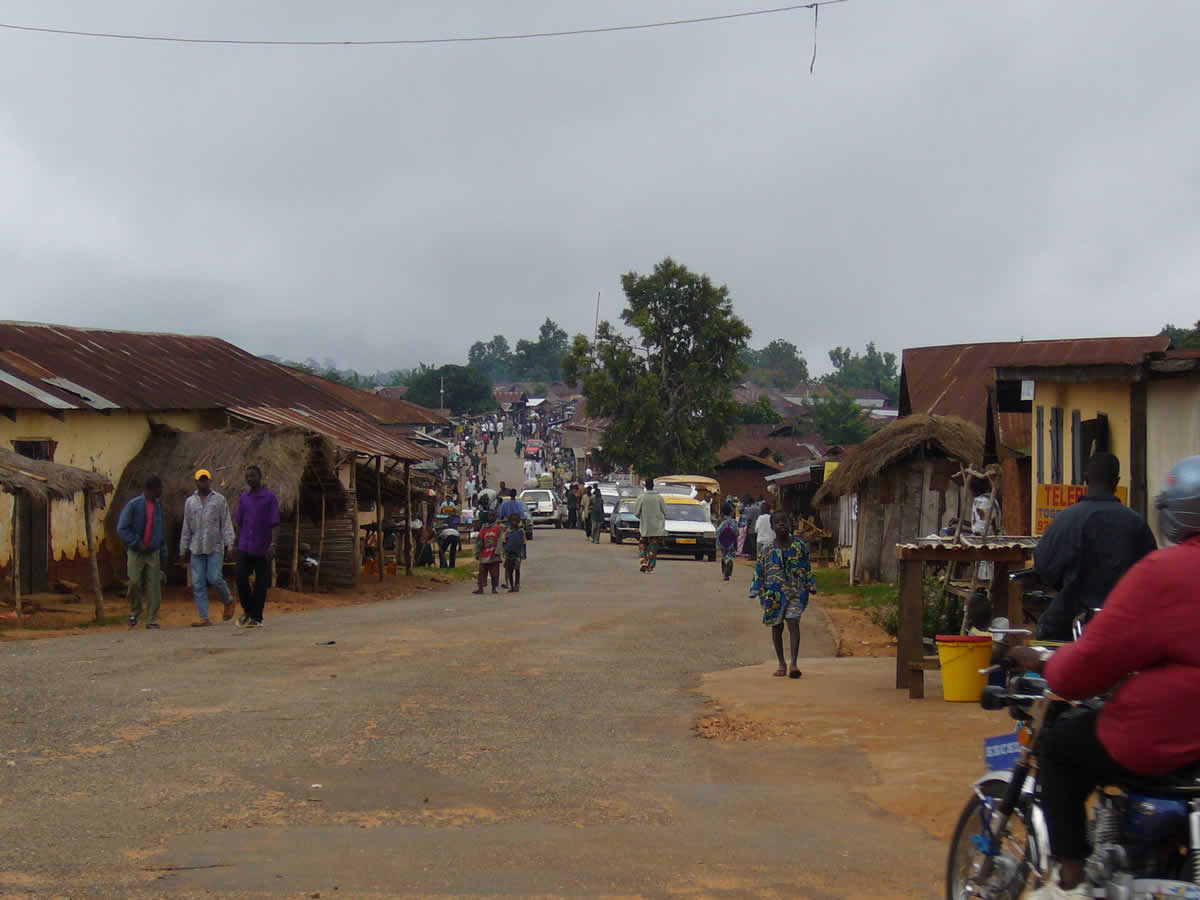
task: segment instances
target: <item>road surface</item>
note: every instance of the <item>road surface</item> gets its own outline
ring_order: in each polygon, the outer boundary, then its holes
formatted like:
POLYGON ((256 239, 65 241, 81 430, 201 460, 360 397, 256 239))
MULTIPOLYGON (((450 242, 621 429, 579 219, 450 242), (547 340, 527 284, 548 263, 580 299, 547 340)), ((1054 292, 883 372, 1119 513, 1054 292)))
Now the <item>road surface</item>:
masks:
MULTIPOLYGON (((583 533, 538 529, 519 595, 472 596, 469 583, 379 603, 271 618, 262 631, 222 628, 116 632, 0 646, 3 734, 0 743, 0 894, 291 896, 564 896, 892 898, 932 897, 944 850, 936 841, 860 804, 846 787, 874 775, 858 753, 775 742, 719 742, 696 737, 694 723, 710 709, 698 689, 702 673, 762 662, 770 656, 768 636, 747 596, 745 569, 724 585, 715 564, 665 558, 654 575, 638 574, 635 547, 585 543, 583 533)), ((803 657, 828 655, 832 648, 818 611, 805 620, 803 657)), ((501 478, 513 459, 510 440, 492 464, 501 478)), ((804 691, 806 681, 774 680, 780 692, 804 691)))

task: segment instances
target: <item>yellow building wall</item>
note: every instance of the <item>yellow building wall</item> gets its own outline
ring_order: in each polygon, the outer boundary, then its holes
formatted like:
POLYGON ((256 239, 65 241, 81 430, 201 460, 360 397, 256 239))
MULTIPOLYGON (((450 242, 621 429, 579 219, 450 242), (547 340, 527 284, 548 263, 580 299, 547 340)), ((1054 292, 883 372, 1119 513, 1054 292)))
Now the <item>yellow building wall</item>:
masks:
MULTIPOLYGON (((54 462, 105 474, 116 487, 127 465, 141 450, 150 433, 151 423, 162 424, 184 431, 196 431, 225 427, 225 415, 218 412, 138 413, 116 410, 107 415, 92 410, 64 411, 61 419, 40 411, 17 410, 15 422, 0 416, 0 446, 11 449, 13 440, 49 440, 55 442, 54 462)), ((78 494, 73 501, 55 501, 50 504, 51 556, 54 561, 87 559, 85 526, 82 516, 84 498, 78 494)), ((11 497, 0 503, 0 566, 11 561, 11 497), (4 516, 4 502, 8 503, 8 514, 4 516)), ((104 525, 107 509, 96 509, 91 512, 94 537, 101 545, 105 538, 104 525)))
POLYGON ((1157 515, 1153 514, 1152 499, 1165 485, 1166 476, 1175 463, 1184 457, 1200 454, 1200 377, 1194 376, 1151 380, 1147 388, 1147 489, 1150 505, 1148 519, 1158 538, 1157 515))
MULTIPOLYGON (((1038 409, 1042 409, 1043 424, 1041 438, 1043 483, 1051 483, 1051 410, 1057 407, 1063 409, 1062 442, 1062 484, 1072 484, 1072 464, 1074 449, 1072 428, 1073 412, 1079 410, 1081 420, 1090 420, 1101 414, 1108 416, 1110 449, 1120 460, 1121 473, 1120 486, 1129 488, 1131 424, 1131 392, 1129 383, 1115 382, 1086 383, 1036 382, 1034 394, 1032 489, 1031 523, 1038 520, 1038 495, 1037 423, 1038 409)), ((1079 471, 1078 476, 1081 483, 1083 474, 1079 471)))
POLYGON ((11 533, 15 501, 14 496, 4 491, 0 491, 0 569, 6 569, 12 562, 12 546, 11 533))

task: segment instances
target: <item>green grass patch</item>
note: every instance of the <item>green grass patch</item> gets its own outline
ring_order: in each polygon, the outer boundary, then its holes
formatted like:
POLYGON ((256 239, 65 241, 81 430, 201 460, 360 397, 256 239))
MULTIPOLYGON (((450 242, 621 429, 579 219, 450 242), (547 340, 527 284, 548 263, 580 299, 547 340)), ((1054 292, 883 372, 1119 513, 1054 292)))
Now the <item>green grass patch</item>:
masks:
POLYGON ((461 556, 456 559, 456 567, 447 569, 439 568, 437 566, 414 568, 414 577, 429 581, 448 580, 452 582, 470 581, 475 579, 477 570, 474 559, 469 557, 464 560, 461 556))
MULTIPOLYGON (((842 594, 852 596, 850 607, 862 611, 868 619, 894 638, 898 633, 898 608, 899 594, 897 586, 888 584, 850 585, 848 569, 815 569, 818 590, 826 594, 842 594)), ((950 595, 942 598, 942 582, 939 578, 927 577, 923 583, 924 602, 923 635, 930 638, 939 633, 958 633, 963 612, 961 601, 950 595)))

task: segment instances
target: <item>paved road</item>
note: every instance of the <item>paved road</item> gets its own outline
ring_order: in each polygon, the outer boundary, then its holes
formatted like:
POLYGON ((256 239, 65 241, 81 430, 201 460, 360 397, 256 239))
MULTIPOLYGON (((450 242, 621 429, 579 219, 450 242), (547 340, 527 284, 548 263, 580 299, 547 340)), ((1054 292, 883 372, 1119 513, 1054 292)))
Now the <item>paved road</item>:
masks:
MULTIPOLYGON (((697 688, 703 672, 761 662, 771 653, 743 580, 722 584, 715 564, 665 559, 654 576, 639 575, 633 547, 587 544, 581 532, 537 532, 520 595, 471 596, 469 584, 370 605, 270 618, 266 628, 114 632, 0 647, 0 835, 0 891, 110 896, 212 893, 221 896, 569 895, 648 896, 927 897, 943 851, 937 843, 857 804, 842 786, 873 775, 859 755, 774 742, 720 743, 697 738, 692 727, 707 708, 697 688)), ((832 650, 818 613, 806 620, 804 656, 823 656, 832 650)), ((805 682, 777 679, 779 691, 803 691, 805 682)))

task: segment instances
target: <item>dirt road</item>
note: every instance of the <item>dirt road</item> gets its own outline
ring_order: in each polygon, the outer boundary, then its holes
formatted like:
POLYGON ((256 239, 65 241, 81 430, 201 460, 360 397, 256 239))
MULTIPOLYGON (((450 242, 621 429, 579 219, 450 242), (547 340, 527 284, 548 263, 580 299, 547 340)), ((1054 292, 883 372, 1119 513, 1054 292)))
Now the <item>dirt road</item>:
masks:
MULTIPOLYGON (((0 753, 0 893, 88 895, 351 896, 440 895, 875 898, 935 898, 942 844, 892 817, 866 808, 846 787, 871 776, 868 759, 854 748, 773 741, 725 744, 696 737, 695 725, 712 707, 700 691, 703 674, 762 662, 771 652, 744 581, 722 584, 715 564, 665 559, 654 576, 638 574, 634 547, 588 544, 581 533, 540 529, 530 551, 521 594, 473 597, 467 584, 399 600, 273 618, 260 631, 231 628, 142 630, 4 645, 0 671, 4 728, 0 753)), ((804 623, 804 657, 829 656, 833 649, 818 613, 804 623)), ((771 679, 766 691, 803 692, 807 680, 771 679)))

